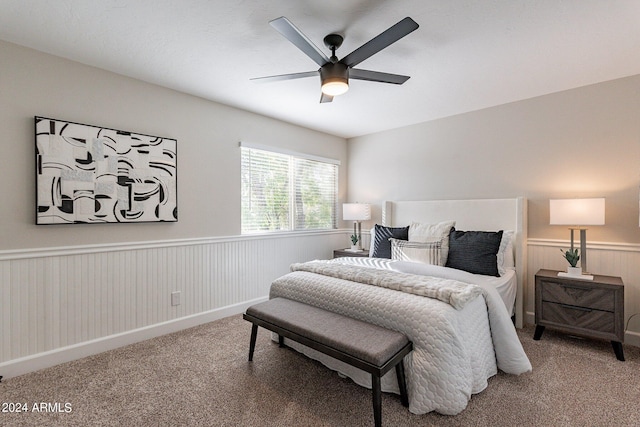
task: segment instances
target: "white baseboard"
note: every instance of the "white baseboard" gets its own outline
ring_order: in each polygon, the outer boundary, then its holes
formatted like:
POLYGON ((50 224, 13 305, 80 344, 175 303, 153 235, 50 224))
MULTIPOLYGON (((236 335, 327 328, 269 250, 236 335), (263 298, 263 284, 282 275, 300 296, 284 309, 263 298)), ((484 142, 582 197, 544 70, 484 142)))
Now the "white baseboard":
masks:
POLYGON ((0 364, 0 375, 5 379, 14 377, 110 350, 156 337, 214 321, 229 316, 242 313, 251 305, 268 300, 267 296, 231 305, 204 312, 113 335, 69 346, 5 362, 0 364))
POLYGON ((533 312, 526 311, 525 314, 525 324, 530 324, 535 325, 535 313, 533 312))
POLYGON ((629 345, 637 347, 640 347, 640 334, 636 332, 628 331, 626 331, 624 337, 624 343, 625 345, 629 345))

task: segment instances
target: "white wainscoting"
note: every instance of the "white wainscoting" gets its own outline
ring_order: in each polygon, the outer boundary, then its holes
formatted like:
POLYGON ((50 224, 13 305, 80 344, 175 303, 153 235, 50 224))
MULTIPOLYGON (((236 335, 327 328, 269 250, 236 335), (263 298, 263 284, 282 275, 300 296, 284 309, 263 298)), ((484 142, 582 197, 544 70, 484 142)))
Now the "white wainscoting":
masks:
POLYGON ((189 327, 241 312, 250 304, 267 298, 271 281, 288 272, 291 263, 332 257, 333 249, 346 247, 348 243, 348 230, 322 232, 165 241, 0 252, 0 376, 7 378, 130 343, 189 327), (181 291, 181 305, 171 306, 171 293, 175 291, 181 291))
MULTIPOLYGON (((0 252, 0 376, 7 378, 121 346, 242 312, 249 304, 266 299, 271 281, 287 272, 291 263, 331 257, 333 249, 346 247, 350 230, 337 230, 329 232, 280 234, 275 236, 235 237, 135 243, 0 252), (172 307, 170 293, 181 291, 181 305, 172 307)), ((640 312, 640 245, 589 243, 588 270, 601 274, 621 276, 625 283, 625 322, 632 315, 640 312)), ((525 309, 527 323, 534 323, 534 274, 540 268, 563 270, 567 266, 558 249, 567 247, 568 241, 528 239, 528 279, 525 285, 525 309)), ((625 335, 625 343, 640 347, 640 315, 632 319, 625 335)))
MULTIPOLYGON (((634 244, 587 242, 587 267, 589 272, 605 275, 620 276, 625 284, 625 326, 630 317, 640 312, 640 245, 634 244)), ((560 249, 567 249, 570 245, 569 241, 534 239, 528 239, 528 277, 525 286, 525 316, 527 323, 533 324, 535 315, 534 308, 535 274, 540 269, 548 269, 565 271, 568 264, 562 256, 560 249)), ((640 314, 629 321, 628 328, 625 334, 625 343, 636 346, 640 346, 640 314)))

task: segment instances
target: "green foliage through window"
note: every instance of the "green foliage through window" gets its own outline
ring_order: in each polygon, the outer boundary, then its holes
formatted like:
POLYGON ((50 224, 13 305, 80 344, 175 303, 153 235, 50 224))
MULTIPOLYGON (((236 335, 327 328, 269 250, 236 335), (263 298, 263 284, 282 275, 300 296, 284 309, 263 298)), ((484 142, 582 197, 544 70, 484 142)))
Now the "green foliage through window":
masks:
POLYGON ((241 150, 242 214, 242 234, 276 231, 331 229, 336 227, 336 217, 338 174, 338 164, 242 146, 241 150))

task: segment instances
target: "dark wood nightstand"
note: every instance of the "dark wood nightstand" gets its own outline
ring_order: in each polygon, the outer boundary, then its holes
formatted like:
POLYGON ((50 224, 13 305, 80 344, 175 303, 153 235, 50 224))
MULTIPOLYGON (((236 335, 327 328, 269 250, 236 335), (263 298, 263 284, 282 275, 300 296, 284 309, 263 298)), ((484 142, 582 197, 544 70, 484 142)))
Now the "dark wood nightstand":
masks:
POLYGON ((611 340, 614 352, 618 360, 625 361, 622 344, 624 337, 624 285, 621 277, 594 275, 594 280, 584 280, 558 276, 558 271, 541 269, 535 276, 535 319, 536 327, 533 339, 540 340, 546 326, 567 333, 592 338, 598 338, 611 340))
POLYGON ((345 249, 339 249, 333 251, 333 258, 348 257, 369 257, 369 250, 365 250, 357 252, 353 252, 349 250, 345 249))

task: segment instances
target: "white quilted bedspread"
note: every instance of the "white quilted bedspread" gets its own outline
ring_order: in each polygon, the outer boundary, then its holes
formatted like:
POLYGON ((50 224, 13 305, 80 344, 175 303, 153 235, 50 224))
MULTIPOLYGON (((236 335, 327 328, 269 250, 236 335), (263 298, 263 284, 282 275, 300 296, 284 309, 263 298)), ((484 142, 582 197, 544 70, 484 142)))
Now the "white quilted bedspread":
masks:
MULTIPOLYGON (((436 411, 442 414, 454 415, 465 409, 472 394, 482 391, 487 385, 487 379, 496 374, 498 368, 508 373, 519 374, 531 370, 531 365, 517 337, 515 330, 502 301, 495 290, 485 289, 483 293, 459 310, 444 302, 431 298, 304 271, 295 271, 273 281, 269 298, 283 297, 309 304, 395 330, 403 332, 414 344, 414 351, 405 357, 406 378, 411 412, 417 414, 436 411)), ((360 385, 371 387, 371 380, 369 374, 295 343, 286 343, 351 378, 360 385)), ((397 381, 394 369, 382 378, 382 390, 398 393, 397 381)))

